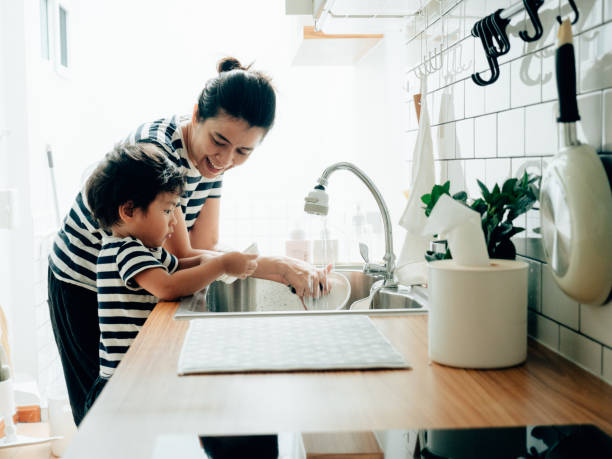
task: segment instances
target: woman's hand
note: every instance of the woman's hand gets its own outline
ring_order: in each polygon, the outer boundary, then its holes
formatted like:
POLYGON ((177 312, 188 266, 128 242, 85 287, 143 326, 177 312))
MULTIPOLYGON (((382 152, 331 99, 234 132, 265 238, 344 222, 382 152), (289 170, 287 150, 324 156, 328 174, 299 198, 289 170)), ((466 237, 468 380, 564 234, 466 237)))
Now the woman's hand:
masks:
POLYGON ((332 266, 331 264, 323 268, 318 268, 306 262, 293 258, 285 257, 282 259, 283 267, 281 274, 283 281, 294 289, 296 294, 301 297, 318 297, 329 292, 327 280, 327 275, 330 271, 332 266))
POLYGON ((220 256, 223 265, 223 269, 226 274, 242 279, 244 279, 254 273, 257 267, 257 254, 247 254, 239 252, 228 252, 220 256))

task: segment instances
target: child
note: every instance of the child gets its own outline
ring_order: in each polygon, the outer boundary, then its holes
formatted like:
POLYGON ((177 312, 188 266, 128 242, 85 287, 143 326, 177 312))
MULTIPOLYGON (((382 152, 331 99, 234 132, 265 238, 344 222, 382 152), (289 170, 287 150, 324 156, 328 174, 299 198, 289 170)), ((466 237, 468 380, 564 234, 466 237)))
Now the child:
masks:
POLYGON ((168 300, 191 294, 203 288, 223 274, 245 278, 254 272, 257 266, 256 256, 232 251, 205 261, 200 257, 178 259, 162 247, 164 241, 171 237, 176 221, 174 212, 183 189, 183 176, 177 167, 153 144, 140 143, 135 145, 119 144, 107 155, 88 180, 86 187, 86 198, 94 216, 106 232, 96 264, 99 327, 101 332, 99 351, 100 373, 86 399, 85 412, 89 409, 123 357, 158 300, 168 300))

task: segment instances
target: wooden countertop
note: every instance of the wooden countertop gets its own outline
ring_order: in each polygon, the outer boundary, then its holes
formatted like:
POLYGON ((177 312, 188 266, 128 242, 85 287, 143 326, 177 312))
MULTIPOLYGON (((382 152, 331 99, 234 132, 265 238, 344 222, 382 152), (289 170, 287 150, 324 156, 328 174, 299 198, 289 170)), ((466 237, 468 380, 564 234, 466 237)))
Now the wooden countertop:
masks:
POLYGON ((274 373, 219 375, 177 376, 177 363, 188 321, 172 320, 178 303, 160 303, 153 311, 140 333, 83 423, 70 448, 67 458, 149 458, 158 435, 168 433, 211 434, 235 434, 289 432, 364 431, 391 429, 439 428, 584 423, 593 423, 612 435, 612 386, 582 369, 530 339, 528 359, 524 365, 510 369, 481 371, 450 368, 429 362, 427 352, 427 315, 382 316, 371 317, 375 324, 414 367, 410 370, 394 370, 274 373))

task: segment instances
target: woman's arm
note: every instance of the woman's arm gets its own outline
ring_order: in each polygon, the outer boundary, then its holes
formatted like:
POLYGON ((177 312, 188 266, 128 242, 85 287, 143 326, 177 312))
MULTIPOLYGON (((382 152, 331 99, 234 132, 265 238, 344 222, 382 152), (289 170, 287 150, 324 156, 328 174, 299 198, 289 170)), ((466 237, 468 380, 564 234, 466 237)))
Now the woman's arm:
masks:
POLYGON ((200 250, 192 248, 192 246, 189 233, 186 226, 183 213, 180 207, 175 208, 175 217, 177 221, 171 238, 166 240, 163 247, 180 259, 202 256, 206 259, 220 255, 222 253, 212 250, 200 250))
POLYGON ((197 249, 214 250, 219 240, 219 227, 220 205, 220 198, 210 198, 209 196, 206 200, 193 226, 189 232, 189 236, 191 247, 197 249))
POLYGON ((252 275, 254 277, 276 281, 288 285, 292 285, 299 297, 317 295, 321 286, 323 293, 327 293, 327 283, 326 278, 327 274, 331 269, 331 264, 324 268, 317 268, 309 263, 296 259, 284 256, 270 257, 261 256, 257 258, 257 268, 252 275))
POLYGON ((177 206, 174 211, 176 220, 177 222, 174 228, 174 231, 171 238, 167 239, 164 244, 164 248, 180 259, 200 255, 199 251, 192 249, 191 242, 190 244, 189 236, 185 222, 185 218, 180 206, 177 206))

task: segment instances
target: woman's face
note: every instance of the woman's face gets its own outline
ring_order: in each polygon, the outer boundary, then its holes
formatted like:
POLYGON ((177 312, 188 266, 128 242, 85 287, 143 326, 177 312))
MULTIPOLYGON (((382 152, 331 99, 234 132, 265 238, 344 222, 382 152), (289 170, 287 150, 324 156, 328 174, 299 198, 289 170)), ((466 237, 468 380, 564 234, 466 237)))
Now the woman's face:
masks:
POLYGON ((189 133, 188 150, 192 161, 202 175, 207 178, 213 178, 226 171, 245 162, 255 148, 261 141, 265 134, 265 130, 260 127, 252 127, 243 119, 235 118, 225 114, 219 114, 202 122, 197 121, 196 113, 194 113, 189 133))

